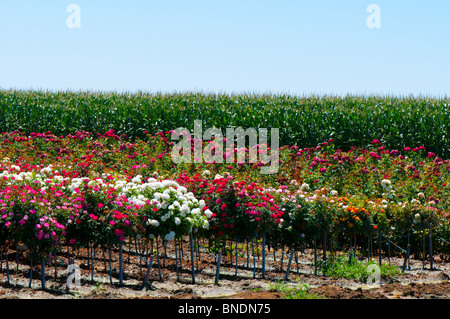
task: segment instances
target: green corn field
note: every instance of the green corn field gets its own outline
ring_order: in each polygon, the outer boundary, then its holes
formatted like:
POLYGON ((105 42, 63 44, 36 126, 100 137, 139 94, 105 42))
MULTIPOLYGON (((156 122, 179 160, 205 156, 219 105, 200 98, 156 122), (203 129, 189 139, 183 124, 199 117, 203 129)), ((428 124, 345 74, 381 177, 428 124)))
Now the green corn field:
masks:
POLYGON ((113 128, 118 135, 124 134, 130 139, 143 138, 145 131, 154 132, 173 130, 181 126, 193 130, 194 120, 203 120, 203 128, 216 127, 225 132, 226 127, 261 128, 279 128, 280 136, 280 145, 297 145, 301 147, 310 147, 332 138, 338 147, 345 149, 355 146, 364 147, 374 139, 378 139, 388 148, 401 150, 405 147, 425 146, 428 150, 446 158, 450 157, 450 106, 448 98, 375 96, 314 96, 302 97, 286 95, 218 94, 188 93, 158 94, 139 92, 135 93, 93 92, 59 92, 2 90, 0 94, 0 130, 4 132, 19 131, 27 133, 51 131, 57 135, 65 135, 84 130, 95 133, 102 133, 113 128))

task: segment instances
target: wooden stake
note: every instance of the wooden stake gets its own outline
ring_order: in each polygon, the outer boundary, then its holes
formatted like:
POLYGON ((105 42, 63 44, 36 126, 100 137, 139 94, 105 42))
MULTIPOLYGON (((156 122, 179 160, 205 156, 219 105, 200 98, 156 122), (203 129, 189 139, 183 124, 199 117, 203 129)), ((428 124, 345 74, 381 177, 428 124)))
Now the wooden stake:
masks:
POLYGON ((119 247, 119 285, 123 285, 123 246, 122 242, 120 242, 119 247))
POLYGON ((7 246, 5 250, 6 252, 6 264, 7 278, 7 282, 9 286, 10 284, 9 268, 8 248, 7 246))
POLYGON ((145 276, 144 279, 143 284, 144 282, 144 286, 147 285, 149 277, 153 263, 153 256, 154 255, 150 256, 150 259, 147 266, 147 271, 145 276))
POLYGON ((262 278, 265 278, 265 234, 263 234, 262 239, 262 278))
POLYGON ((378 241, 379 257, 379 264, 381 267, 382 263, 382 247, 381 240, 382 236, 381 235, 381 230, 379 230, 378 233, 378 241))
POLYGON ((20 272, 19 271, 19 267, 18 256, 18 245, 16 242, 16 250, 15 254, 16 262, 16 273, 20 272))
POLYGON ((215 281, 215 285, 219 285, 219 280, 220 268, 221 260, 222 250, 219 250, 217 258, 216 273, 215 281))
POLYGON ((317 275, 317 249, 316 242, 316 238, 314 235, 314 274, 317 275))
POLYGON ((421 268, 425 269, 425 234, 424 229, 422 234, 423 248, 423 252, 422 261, 423 267, 421 268))
POLYGON ((432 231, 430 228, 429 233, 429 247, 430 263, 430 270, 433 270, 433 260, 432 243, 432 231))
POLYGON ((294 250, 295 249, 291 248, 291 251, 289 260, 286 273, 285 276, 285 280, 288 280, 288 278, 290 270, 292 259, 294 254, 294 250))
POLYGON ((178 262, 177 244, 177 240, 175 237, 174 241, 175 259, 176 270, 177 282, 179 281, 179 277, 178 262))
POLYGON ((112 248, 113 247, 109 246, 109 273, 110 281, 111 285, 113 283, 112 280, 112 268, 111 264, 112 254, 112 248))
POLYGON ((158 269, 160 281, 162 279, 161 268, 160 262, 159 251, 159 242, 157 238, 156 238, 157 254, 158 269))
POLYGON ((41 283, 42 289, 45 289, 45 261, 44 257, 42 257, 41 262, 41 283))
POLYGON ((238 265, 238 241, 236 237, 235 242, 235 277, 237 277, 238 265))
POLYGON ((252 245, 252 249, 253 261, 253 277, 255 280, 256 276, 256 260, 254 246, 254 237, 252 237, 251 241, 252 245))
POLYGON ((29 288, 32 288, 32 284, 33 268, 33 263, 31 255, 31 252, 30 254, 30 268, 29 283, 29 288))
POLYGON ((190 245, 191 259, 192 277, 192 283, 195 284, 195 270, 194 261, 195 263, 194 256, 193 241, 192 230, 189 235, 190 239, 190 245))
POLYGON ((246 259, 247 267, 246 267, 248 270, 249 266, 249 242, 247 238, 246 240, 246 257, 247 257, 246 259))
POLYGON ((92 242, 91 253, 91 281, 95 280, 94 279, 94 245, 92 242))

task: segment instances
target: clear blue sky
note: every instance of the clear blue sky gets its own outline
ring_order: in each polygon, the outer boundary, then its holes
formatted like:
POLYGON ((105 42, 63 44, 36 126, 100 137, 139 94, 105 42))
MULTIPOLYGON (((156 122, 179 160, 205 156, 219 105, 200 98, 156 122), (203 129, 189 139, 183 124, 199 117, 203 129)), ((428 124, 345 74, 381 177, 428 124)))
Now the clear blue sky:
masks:
POLYGON ((1 0, 0 8, 0 88, 7 89, 82 90, 172 92, 196 91, 226 93, 286 93, 298 95, 317 94, 384 94, 450 96, 450 0, 419 1, 415 0, 218 0, 166 0, 162 1, 126 0, 1 0), (368 4, 377 4, 381 9, 381 29, 369 29, 365 23, 369 15, 366 11, 368 4), (69 4, 77 4, 80 8, 81 29, 69 29, 66 22, 70 14, 65 11, 69 4))

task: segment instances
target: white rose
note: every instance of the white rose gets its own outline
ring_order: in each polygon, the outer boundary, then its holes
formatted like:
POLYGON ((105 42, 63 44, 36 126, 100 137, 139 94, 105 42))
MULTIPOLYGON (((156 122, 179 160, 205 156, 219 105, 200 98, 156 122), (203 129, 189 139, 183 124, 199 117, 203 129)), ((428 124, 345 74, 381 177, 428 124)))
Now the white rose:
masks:
POLYGON ((178 189, 178 191, 180 191, 182 193, 187 193, 187 191, 186 187, 182 186, 181 185, 178 189))
POLYGON ((141 178, 142 176, 140 175, 138 175, 134 177, 131 181, 131 182, 136 183, 141 183, 141 178))
POLYGON ((210 209, 206 209, 204 212, 205 215, 208 219, 211 218, 212 214, 212 211, 210 209))
POLYGON ((159 222, 157 220, 151 219, 153 220, 148 220, 147 223, 147 225, 151 225, 152 226, 157 227, 159 226, 159 222))
POLYGON ((212 173, 208 170, 204 170, 206 171, 203 171, 202 175, 204 176, 208 176, 212 173))
POLYGON ((182 207, 181 205, 180 212, 185 213, 186 213, 186 214, 190 212, 190 210, 188 206, 187 205, 183 205, 182 207))

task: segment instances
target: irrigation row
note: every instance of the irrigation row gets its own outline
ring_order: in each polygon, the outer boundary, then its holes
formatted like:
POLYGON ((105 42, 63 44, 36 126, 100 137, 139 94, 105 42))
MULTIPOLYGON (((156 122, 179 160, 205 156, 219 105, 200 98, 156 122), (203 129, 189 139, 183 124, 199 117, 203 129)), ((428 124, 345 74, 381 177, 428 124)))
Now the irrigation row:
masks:
MULTIPOLYGON (((53 277, 55 281, 66 279, 66 292, 79 282, 81 275, 80 265, 76 265, 74 261, 84 261, 83 267, 89 271, 89 275, 83 279, 93 283, 98 280, 98 276, 94 276, 95 262, 103 264, 103 272, 108 274, 110 284, 124 285, 124 268, 129 267, 135 260, 135 266, 139 267, 139 271, 143 286, 148 286, 151 272, 157 272, 153 276, 154 280, 163 280, 162 269, 172 269, 176 274, 176 281, 186 280, 181 278, 182 274, 189 272, 193 285, 197 282, 196 275, 200 274, 214 276, 214 283, 219 286, 220 276, 235 277, 246 277, 256 279, 266 279, 266 271, 284 273, 284 279, 288 280, 290 272, 304 273, 318 275, 319 250, 322 250, 321 262, 325 262, 336 257, 338 252, 348 254, 350 263, 356 250, 367 252, 367 259, 371 260, 373 256, 371 236, 369 236, 367 251, 353 241, 349 248, 343 247, 331 239, 323 240, 319 247, 314 240, 314 247, 301 247, 297 249, 278 246, 262 237, 242 242, 227 240, 221 248, 213 247, 206 239, 191 235, 171 241, 159 240, 146 241, 136 238, 126 238, 125 242, 117 247, 96 247, 92 244, 83 249, 74 250, 70 247, 61 246, 60 252, 49 262, 33 263, 33 258, 29 258, 32 252, 19 245, 5 244, 1 246, 0 261, 0 273, 6 273, 7 284, 11 285, 10 275, 13 270, 15 274, 28 272, 29 282, 27 287, 32 288, 33 284, 34 273, 39 273, 41 288, 46 289, 46 279, 51 278, 46 272, 53 268, 53 277), (27 258, 21 258, 29 261, 28 271, 20 267, 19 256, 20 252, 24 256, 27 251, 27 258), (313 250, 314 259, 310 262, 302 262, 300 256, 308 259, 306 249, 313 250), (114 271, 118 283, 113 280, 113 254, 120 265, 114 271), (216 265, 211 269, 199 266, 199 262, 206 262, 216 265), (58 277, 58 267, 67 267, 66 277, 64 274, 58 277), (15 263, 10 265, 11 253, 15 258, 15 263), (281 251, 281 256, 277 255, 277 251, 281 251), (304 265, 301 272, 299 265, 304 265), (101 256, 97 256, 100 250, 101 256)), ((386 250, 382 250, 382 244, 379 239, 378 262, 381 266, 383 253, 390 265, 391 256, 396 253, 404 257, 403 271, 411 270, 410 264, 409 243, 406 249, 393 242, 387 237, 385 243, 386 250), (391 250, 391 246, 397 250, 391 250)), ((429 252, 429 270, 433 270, 432 239, 430 235, 429 252)), ((423 269, 425 269, 425 245, 424 241, 423 252, 423 269)), ((441 240, 447 244, 446 240, 436 236, 436 240, 441 240)))

